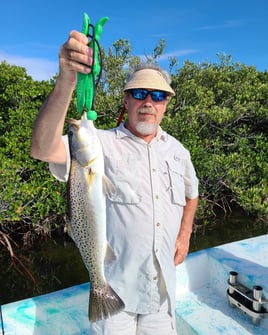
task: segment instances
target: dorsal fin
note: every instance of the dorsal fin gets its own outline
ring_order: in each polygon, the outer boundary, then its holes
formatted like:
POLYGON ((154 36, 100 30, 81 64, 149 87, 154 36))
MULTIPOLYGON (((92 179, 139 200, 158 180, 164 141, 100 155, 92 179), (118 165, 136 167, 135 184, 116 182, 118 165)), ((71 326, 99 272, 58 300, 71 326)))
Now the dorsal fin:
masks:
POLYGON ((102 178, 103 186, 103 193, 105 194, 109 194, 107 195, 111 196, 116 193, 116 188, 115 186, 108 177, 104 175, 102 178))

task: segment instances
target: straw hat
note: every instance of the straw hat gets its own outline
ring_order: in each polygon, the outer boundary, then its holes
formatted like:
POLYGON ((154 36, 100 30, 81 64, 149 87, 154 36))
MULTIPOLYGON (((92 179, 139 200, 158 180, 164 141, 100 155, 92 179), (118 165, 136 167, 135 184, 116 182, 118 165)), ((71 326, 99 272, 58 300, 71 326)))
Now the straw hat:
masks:
POLYGON ((174 96, 175 94, 174 90, 171 87, 168 83, 167 80, 162 73, 155 69, 142 69, 133 73, 126 84, 124 88, 124 92, 125 91, 137 88, 152 89, 160 90, 168 93, 169 95, 174 96))

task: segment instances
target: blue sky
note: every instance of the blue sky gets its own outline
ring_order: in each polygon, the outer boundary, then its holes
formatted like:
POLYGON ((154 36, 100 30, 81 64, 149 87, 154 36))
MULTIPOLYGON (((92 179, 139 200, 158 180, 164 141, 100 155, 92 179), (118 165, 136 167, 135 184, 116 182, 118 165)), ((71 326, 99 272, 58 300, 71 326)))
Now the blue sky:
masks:
POLYGON ((47 80, 58 72, 58 52, 62 43, 66 41, 70 30, 75 29, 81 31, 84 11, 90 16, 92 23, 96 23, 100 17, 108 16, 110 20, 105 24, 100 44, 107 50, 117 40, 121 38, 129 40, 132 48, 132 54, 140 56, 146 54, 150 55, 160 39, 165 39, 166 47, 163 59, 159 61, 160 65, 166 67, 168 56, 176 56, 181 66, 186 59, 198 64, 205 61, 212 62, 218 62, 217 53, 231 54, 234 62, 257 66, 258 70, 263 71, 268 69, 268 18, 268 0, 226 0, 222 1, 212 0, 167 0, 163 1, 151 0, 118 1, 114 0, 95 1, 85 0, 68 1, 46 0, 2 0, 0 6, 0 62, 5 60, 9 63, 25 67, 29 75, 38 80, 47 80))

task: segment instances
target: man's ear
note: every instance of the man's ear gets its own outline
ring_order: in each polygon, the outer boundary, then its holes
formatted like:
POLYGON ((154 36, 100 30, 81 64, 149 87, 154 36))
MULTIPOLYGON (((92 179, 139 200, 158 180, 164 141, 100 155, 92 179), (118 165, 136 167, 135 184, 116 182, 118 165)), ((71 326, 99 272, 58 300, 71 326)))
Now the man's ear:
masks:
POLYGON ((127 93, 124 94, 123 103, 125 108, 127 109, 128 100, 127 97, 127 93))

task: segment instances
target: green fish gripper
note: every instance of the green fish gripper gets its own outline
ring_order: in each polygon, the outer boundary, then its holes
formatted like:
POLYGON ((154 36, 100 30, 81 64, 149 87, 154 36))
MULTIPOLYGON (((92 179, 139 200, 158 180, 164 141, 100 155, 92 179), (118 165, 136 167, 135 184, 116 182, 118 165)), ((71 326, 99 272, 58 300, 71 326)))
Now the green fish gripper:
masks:
POLYGON ((82 33, 86 36, 91 38, 89 45, 93 50, 93 64, 91 68, 91 72, 88 74, 78 73, 77 83, 76 88, 77 106, 78 112, 81 115, 86 109, 87 113, 87 119, 95 121, 97 118, 97 113, 94 109, 94 102, 98 80, 99 80, 102 66, 99 59, 100 53, 99 41, 103 30, 103 26, 109 19, 108 17, 104 17, 99 20, 95 26, 90 23, 90 19, 88 15, 84 12, 84 16, 82 28, 82 33), (90 28, 92 28, 93 33, 90 36, 90 28), (96 82, 96 77, 98 79, 96 82))

